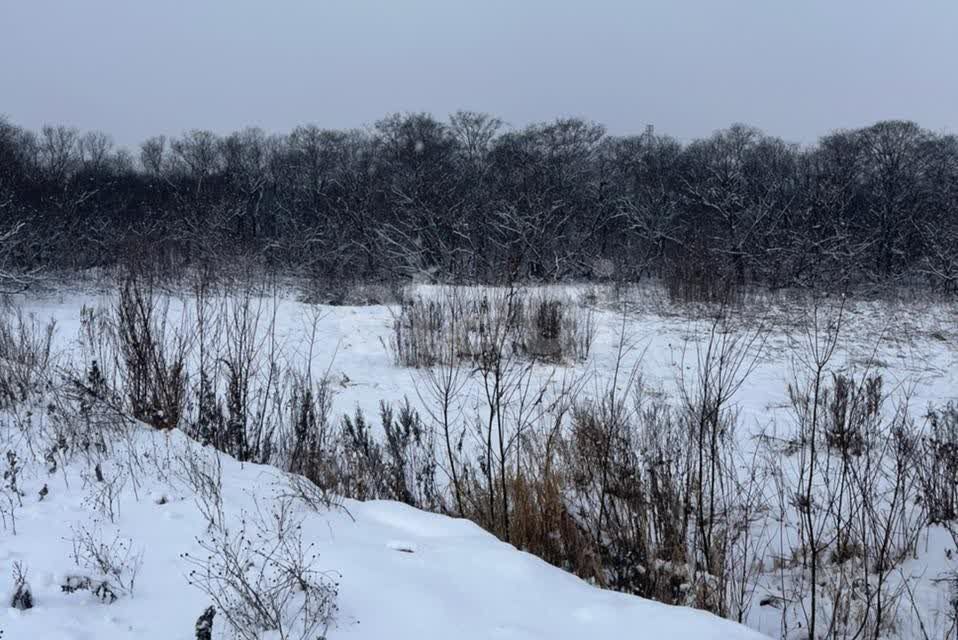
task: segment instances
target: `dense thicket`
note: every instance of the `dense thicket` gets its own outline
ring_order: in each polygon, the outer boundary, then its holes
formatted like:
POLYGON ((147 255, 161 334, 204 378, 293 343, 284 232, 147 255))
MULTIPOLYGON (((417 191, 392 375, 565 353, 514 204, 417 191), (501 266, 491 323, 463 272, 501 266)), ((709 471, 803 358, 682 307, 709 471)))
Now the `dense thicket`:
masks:
POLYGON ((31 133, 0 119, 0 230, 4 230, 6 269, 81 268, 116 264, 135 257, 176 268, 252 257, 271 267, 340 282, 420 275, 443 280, 472 281, 583 278, 632 280, 650 275, 662 277, 676 292, 708 296, 739 283, 827 287, 907 279, 954 291, 958 279, 958 137, 926 131, 912 122, 884 121, 863 129, 835 132, 806 148, 739 124, 687 144, 659 135, 612 137, 598 124, 570 118, 511 131, 494 117, 461 111, 444 123, 426 114, 393 115, 367 130, 335 131, 306 125, 280 136, 250 128, 224 137, 195 129, 178 138, 153 137, 135 153, 116 148, 106 134, 52 126, 31 133))

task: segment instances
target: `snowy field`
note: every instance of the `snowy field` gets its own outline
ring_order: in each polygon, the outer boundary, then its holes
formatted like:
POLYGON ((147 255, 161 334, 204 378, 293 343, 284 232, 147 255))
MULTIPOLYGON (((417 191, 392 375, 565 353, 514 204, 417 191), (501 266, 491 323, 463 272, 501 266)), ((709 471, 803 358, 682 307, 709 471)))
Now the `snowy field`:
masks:
MULTIPOLYGON (((115 489, 113 521, 90 503, 97 486, 83 460, 66 461, 51 473, 37 439, 26 437, 22 410, 0 441, 20 452, 22 506, 15 507, 16 536, 8 521, 0 535, 0 576, 9 584, 14 562, 24 563, 36 605, 28 611, 8 609, 0 618, 4 638, 192 638, 193 624, 209 601, 186 581, 191 566, 183 553, 202 553, 195 541, 207 532, 192 487, 178 470, 186 457, 221 457, 224 518, 235 523, 284 492, 288 479, 276 469, 237 462, 198 446, 178 433, 165 434, 137 427, 103 463, 128 479, 115 489), (108 607, 89 593, 61 593, 65 578, 75 569, 76 530, 99 530, 103 540, 125 540, 142 564, 131 587, 108 607)), ((415 510, 398 503, 345 501, 345 510, 316 511, 296 506, 304 541, 315 544, 324 578, 339 584, 338 611, 324 637, 386 638, 750 638, 751 631, 702 612, 672 607, 598 589, 496 539, 471 523, 415 510)), ((284 291, 259 299, 260 329, 274 338, 261 343, 276 359, 330 378, 334 390, 332 415, 352 414, 358 406, 368 416, 377 416, 379 403, 409 401, 425 413, 430 402, 423 371, 397 366, 392 339, 397 305, 327 306, 303 303, 294 292, 284 291)), ((651 397, 676 398, 695 370, 714 324, 708 310, 672 305, 655 289, 637 289, 617 294, 591 287, 571 287, 553 292, 586 307, 596 327, 588 358, 571 364, 535 364, 535 380, 557 391, 574 385, 585 396, 606 390, 617 370, 637 373, 651 397)), ((853 374, 881 373, 890 405, 905 406, 920 427, 928 407, 958 400, 958 306, 910 300, 897 302, 850 301, 844 306, 843 325, 829 372, 853 374)), ((809 305, 801 299, 762 297, 736 311, 736 323, 722 328, 752 336, 750 371, 731 399, 738 414, 736 433, 744 476, 761 443, 787 438, 794 430, 787 385, 806 372, 801 356, 809 305)), ((958 567, 951 540, 941 528, 924 528, 918 555, 901 564, 899 576, 914 576, 912 597, 901 601, 896 635, 903 638, 938 637, 948 628, 952 594, 941 578, 958 567)), ((83 307, 108 315, 116 300, 114 293, 73 288, 24 297, 17 304, 40 320, 55 320, 57 361, 64 367, 79 351, 83 307)), ((743 619, 747 626, 771 637, 801 637, 797 611, 755 604, 743 619)), ((164 295, 169 328, 185 332, 196 323, 196 307, 189 294, 164 295)), ((482 402, 482 384, 471 377, 456 400, 458 413, 469 414, 482 402)), ((755 603, 775 594, 776 571, 768 570, 755 578, 755 603)), ((39 432, 47 419, 38 405, 30 421, 39 432)), ((443 292, 425 286, 409 294, 427 299, 443 292)), ((766 528, 762 532, 771 541, 784 534, 766 528)), ((771 568, 775 554, 769 545, 764 561, 771 568)), ((620 375, 617 382, 626 392, 627 376, 620 375)), ((822 305, 835 312, 837 300, 822 305)))
MULTIPOLYGON (((396 305, 335 306, 305 304, 294 291, 287 291, 257 301, 262 332, 274 325, 279 359, 301 366, 307 362, 317 375, 328 372, 336 385, 334 413, 350 412, 358 405, 369 415, 376 415, 380 400, 421 402, 421 371, 396 366, 392 348, 393 324, 399 310, 396 305)), ((856 373, 879 371, 887 384, 920 415, 929 405, 958 400, 958 305, 913 301, 891 302, 847 302, 843 327, 832 370, 856 373)), ((656 289, 635 289, 614 300, 608 292, 590 287, 558 287, 551 290, 590 306, 597 330, 588 360, 561 366, 536 365, 542 378, 585 378, 587 387, 600 388, 611 376, 623 338, 627 347, 620 369, 638 368, 646 385, 670 395, 684 372, 694 368, 697 348, 702 348, 713 321, 705 308, 670 305, 656 289)), ((752 436, 788 404, 787 384, 793 380, 804 338, 802 321, 809 308, 800 300, 768 298, 736 313, 743 328, 765 327, 764 345, 756 349, 757 364, 735 398, 744 424, 753 426, 752 436)), ((54 319, 60 355, 67 358, 77 349, 82 307, 108 314, 116 302, 115 293, 93 289, 85 292, 57 291, 22 299, 22 308, 42 321, 54 319)), ((168 319, 172 328, 188 330, 195 324, 195 307, 188 293, 169 295, 168 319)), ((423 286, 410 293, 428 298, 441 295, 441 288, 423 286)), ((837 309, 837 299, 824 303, 824 308, 837 309)))

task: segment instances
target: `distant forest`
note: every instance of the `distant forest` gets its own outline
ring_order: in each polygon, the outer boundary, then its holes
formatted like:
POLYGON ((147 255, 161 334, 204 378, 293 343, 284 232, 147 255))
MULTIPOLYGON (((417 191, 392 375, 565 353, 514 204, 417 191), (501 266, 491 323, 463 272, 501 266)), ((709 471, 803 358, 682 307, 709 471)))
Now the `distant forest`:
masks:
POLYGON ((811 146, 795 145, 742 124, 686 144, 655 132, 623 137, 609 135, 601 125, 580 119, 562 119, 514 130, 488 114, 459 112, 444 121, 422 113, 389 116, 368 129, 343 131, 305 125, 279 136, 252 127, 224 137, 197 129, 174 138, 152 137, 135 150, 117 148, 107 134, 53 125, 31 132, 0 118, 0 227, 5 271, 71 270, 136 263, 170 269, 227 265, 243 260, 328 282, 388 281, 408 277, 459 282, 662 279, 675 293, 713 297, 741 284, 837 289, 898 283, 954 291, 958 282, 958 137, 930 132, 909 121, 884 121, 865 128, 833 132, 811 146))

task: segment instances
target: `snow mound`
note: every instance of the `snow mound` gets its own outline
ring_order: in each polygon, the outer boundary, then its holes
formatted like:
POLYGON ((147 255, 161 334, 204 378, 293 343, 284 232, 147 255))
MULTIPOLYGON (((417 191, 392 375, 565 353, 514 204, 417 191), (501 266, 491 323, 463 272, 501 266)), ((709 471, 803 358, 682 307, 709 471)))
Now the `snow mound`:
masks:
MULTIPOLYGON (((186 478, 185 459, 221 476, 222 518, 235 525, 290 493, 290 478, 274 468, 240 463, 173 432, 162 433, 138 427, 108 456, 78 455, 57 465, 41 450, 9 436, 19 458, 17 480, 22 506, 3 505, 5 527, 0 527, 0 626, 4 640, 38 639, 109 640, 121 638, 192 639, 197 619, 211 603, 206 594, 189 584, 190 558, 203 552, 198 542, 209 532, 200 494, 186 478), (89 588, 65 589, 82 578, 100 579, 84 571, 82 540, 87 534, 107 547, 132 571, 111 582, 115 602, 89 588), (9 606, 15 565, 27 571, 34 607, 24 611, 9 606)), ((393 502, 347 502, 340 508, 313 508, 301 500, 296 502, 303 540, 315 544, 318 565, 338 589, 336 620, 325 632, 325 638, 461 639, 666 638, 673 640, 745 640, 764 636, 701 611, 669 606, 600 589, 494 538, 470 522, 427 513, 393 502)), ((216 616, 213 637, 228 637, 225 619, 216 616)))

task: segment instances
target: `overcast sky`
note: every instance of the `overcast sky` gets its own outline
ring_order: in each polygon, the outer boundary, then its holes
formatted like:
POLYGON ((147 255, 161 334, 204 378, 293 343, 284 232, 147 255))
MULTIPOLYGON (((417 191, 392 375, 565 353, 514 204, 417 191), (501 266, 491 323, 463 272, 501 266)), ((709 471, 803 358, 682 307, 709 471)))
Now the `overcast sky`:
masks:
POLYGON ((120 144, 134 145, 150 135, 204 127, 221 133, 252 124, 279 133, 307 121, 331 128, 361 127, 395 111, 428 111, 442 117, 458 109, 488 111, 515 126, 572 114, 599 121, 616 134, 642 131, 646 123, 685 140, 743 121, 792 141, 809 143, 831 130, 892 118, 912 119, 936 131, 958 132, 958 0, 578 0, 258 0, 0 0, 0 114, 33 129, 47 122, 108 131, 120 144))

